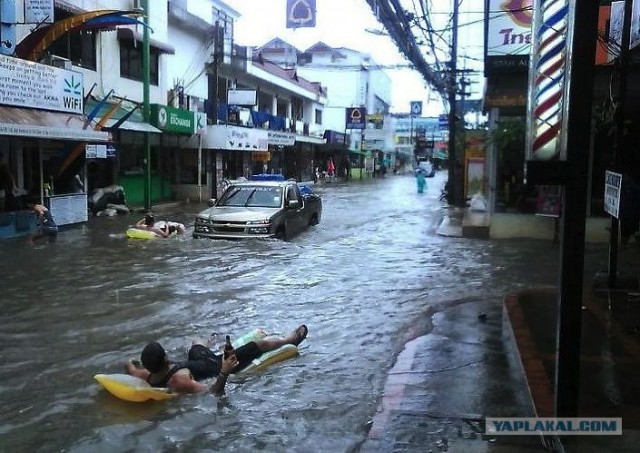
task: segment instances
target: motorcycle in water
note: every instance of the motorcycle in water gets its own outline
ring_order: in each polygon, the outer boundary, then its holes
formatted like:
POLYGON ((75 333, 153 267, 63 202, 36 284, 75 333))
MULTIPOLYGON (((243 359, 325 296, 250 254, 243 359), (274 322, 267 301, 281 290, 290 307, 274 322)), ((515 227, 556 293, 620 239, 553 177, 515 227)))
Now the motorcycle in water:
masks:
POLYGON ((438 200, 444 203, 448 203, 448 201, 449 185, 448 180, 446 180, 443 185, 441 189, 441 193, 438 200))

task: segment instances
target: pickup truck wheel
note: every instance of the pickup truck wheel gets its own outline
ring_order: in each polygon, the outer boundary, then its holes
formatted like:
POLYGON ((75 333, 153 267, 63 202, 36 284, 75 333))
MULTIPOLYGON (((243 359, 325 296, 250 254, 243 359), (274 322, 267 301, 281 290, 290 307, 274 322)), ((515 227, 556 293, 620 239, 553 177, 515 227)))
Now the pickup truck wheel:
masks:
POLYGON ((277 229, 275 233, 275 238, 281 240, 286 240, 286 232, 285 227, 282 226, 277 229))
POLYGON ((318 224, 319 223, 318 219, 318 215, 317 214, 313 214, 310 218, 309 222, 309 226, 314 226, 318 224))

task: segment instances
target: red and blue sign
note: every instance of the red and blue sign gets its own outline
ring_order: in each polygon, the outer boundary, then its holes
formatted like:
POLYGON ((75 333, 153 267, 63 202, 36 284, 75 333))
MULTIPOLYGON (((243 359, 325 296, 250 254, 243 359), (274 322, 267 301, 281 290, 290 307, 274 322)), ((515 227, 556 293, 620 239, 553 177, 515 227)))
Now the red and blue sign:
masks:
POLYGON ((316 27, 316 0, 287 0, 286 19, 286 28, 316 27))
POLYGON ((346 108, 346 117, 345 121, 346 129, 365 129, 366 125, 366 108, 362 107, 355 107, 353 108, 346 108))

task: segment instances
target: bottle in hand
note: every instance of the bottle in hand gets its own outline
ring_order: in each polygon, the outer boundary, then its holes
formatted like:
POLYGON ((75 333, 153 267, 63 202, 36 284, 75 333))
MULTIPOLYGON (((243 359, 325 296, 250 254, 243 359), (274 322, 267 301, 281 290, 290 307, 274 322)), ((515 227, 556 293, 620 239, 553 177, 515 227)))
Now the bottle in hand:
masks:
POLYGON ((224 351, 224 357, 225 359, 229 357, 231 355, 235 354, 234 348, 233 347, 231 343, 230 335, 226 335, 224 351))

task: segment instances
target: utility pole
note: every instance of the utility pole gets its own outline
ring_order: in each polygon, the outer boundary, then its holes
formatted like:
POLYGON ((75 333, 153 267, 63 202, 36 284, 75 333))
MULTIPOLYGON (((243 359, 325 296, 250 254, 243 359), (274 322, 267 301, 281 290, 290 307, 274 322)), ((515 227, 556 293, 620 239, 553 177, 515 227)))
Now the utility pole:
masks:
POLYGON ((557 341, 556 339, 555 417, 576 417, 578 413, 580 378, 581 335, 584 282, 583 283, 588 164, 592 105, 593 101, 595 48, 598 22, 598 2, 575 1, 574 6, 573 21, 569 35, 571 39, 566 50, 571 57, 567 67, 569 91, 565 101, 568 113, 566 136, 565 196, 562 216, 559 295, 557 341))
MULTIPOLYGON (((620 50, 618 60, 618 71, 617 104, 614 114, 614 130, 612 147, 613 155, 613 171, 617 172, 621 172, 622 167, 621 162, 621 153, 624 143, 624 126, 628 72, 629 58, 629 48, 631 31, 632 9, 632 0, 625 0, 624 11, 624 16, 620 50)), ((611 215, 609 255, 609 264, 608 287, 615 288, 618 271, 618 259, 619 219, 611 215)))
MULTIPOLYGON (((465 76, 467 70, 463 69, 459 80, 460 88, 460 109, 456 108, 456 111, 460 113, 460 121, 461 125, 459 142, 462 143, 462 151, 463 155, 461 157, 464 163, 466 143, 466 124, 464 119, 466 110, 465 102, 467 95, 471 95, 466 91, 471 82, 465 76)), ((458 174, 456 183, 458 186, 458 192, 459 196, 456 200, 459 206, 465 206, 465 201, 464 191, 466 183, 463 172, 463 175, 458 174)))
MULTIPOLYGON (((214 98, 212 104, 212 121, 215 126, 218 122, 219 118, 218 111, 219 87, 218 78, 220 61, 224 53, 224 28, 220 26, 219 21, 216 21, 214 27, 214 44, 213 67, 213 92, 212 94, 214 98)), ((229 107, 227 105, 227 117, 228 115, 229 107)))
POLYGON ((409 141, 413 155, 413 162, 414 166, 417 165, 417 158, 416 151, 413 138, 413 119, 414 117, 413 112, 410 112, 410 139, 409 141))
MULTIPOLYGON (((142 0, 143 16, 143 35, 142 58, 143 106, 142 112, 144 122, 149 124, 150 116, 150 50, 149 27, 149 0, 142 0)), ((145 163, 144 172, 144 203, 146 211, 150 211, 152 198, 151 187, 151 158, 150 133, 147 131, 143 133, 144 138, 143 142, 144 148, 145 163)))
POLYGON ((449 118, 448 175, 448 186, 447 201, 449 205, 460 205, 462 197, 458 195, 461 191, 458 179, 458 168, 456 152, 456 138, 457 120, 456 103, 457 81, 457 61, 458 27, 459 0, 453 0, 452 34, 451 43, 451 59, 449 65, 449 74, 447 86, 448 90, 449 118))

